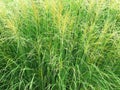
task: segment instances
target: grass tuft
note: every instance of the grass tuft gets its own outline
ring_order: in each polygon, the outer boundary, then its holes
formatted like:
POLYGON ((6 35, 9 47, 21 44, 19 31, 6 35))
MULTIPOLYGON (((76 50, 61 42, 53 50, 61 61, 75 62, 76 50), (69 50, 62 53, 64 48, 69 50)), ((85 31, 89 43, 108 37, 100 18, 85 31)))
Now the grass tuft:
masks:
POLYGON ((1 0, 0 3, 0 90, 120 90, 120 0, 1 0))

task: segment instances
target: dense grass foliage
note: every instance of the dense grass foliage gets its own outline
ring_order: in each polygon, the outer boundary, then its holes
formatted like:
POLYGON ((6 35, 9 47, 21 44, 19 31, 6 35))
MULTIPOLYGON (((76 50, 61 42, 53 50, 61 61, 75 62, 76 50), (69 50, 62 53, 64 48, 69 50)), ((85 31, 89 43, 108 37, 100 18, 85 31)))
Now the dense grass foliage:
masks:
POLYGON ((0 0, 0 90, 120 90, 120 0, 0 0))

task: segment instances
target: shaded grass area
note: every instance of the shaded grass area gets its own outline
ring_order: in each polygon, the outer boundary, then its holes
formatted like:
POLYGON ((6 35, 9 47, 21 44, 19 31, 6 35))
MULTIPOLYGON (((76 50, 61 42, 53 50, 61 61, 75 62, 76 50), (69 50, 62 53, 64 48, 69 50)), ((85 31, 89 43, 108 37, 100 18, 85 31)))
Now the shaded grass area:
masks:
POLYGON ((10 0, 2 0, 0 3, 0 90, 119 90, 120 88, 120 2, 112 0, 97 0, 99 1, 91 0, 10 0))

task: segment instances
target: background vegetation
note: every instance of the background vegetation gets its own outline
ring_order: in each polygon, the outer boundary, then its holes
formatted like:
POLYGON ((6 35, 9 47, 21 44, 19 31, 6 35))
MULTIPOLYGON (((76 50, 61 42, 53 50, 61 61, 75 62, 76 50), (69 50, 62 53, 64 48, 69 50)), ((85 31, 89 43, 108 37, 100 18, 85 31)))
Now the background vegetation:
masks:
POLYGON ((120 0, 0 0, 0 90, 120 90, 120 0))

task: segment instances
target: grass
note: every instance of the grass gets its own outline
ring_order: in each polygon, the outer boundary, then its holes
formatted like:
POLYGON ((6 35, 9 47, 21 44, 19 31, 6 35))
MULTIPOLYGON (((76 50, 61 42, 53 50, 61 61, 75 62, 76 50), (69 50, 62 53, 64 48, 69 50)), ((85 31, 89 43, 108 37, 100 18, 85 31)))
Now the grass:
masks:
POLYGON ((0 90, 120 90, 120 0, 0 0, 0 90))

